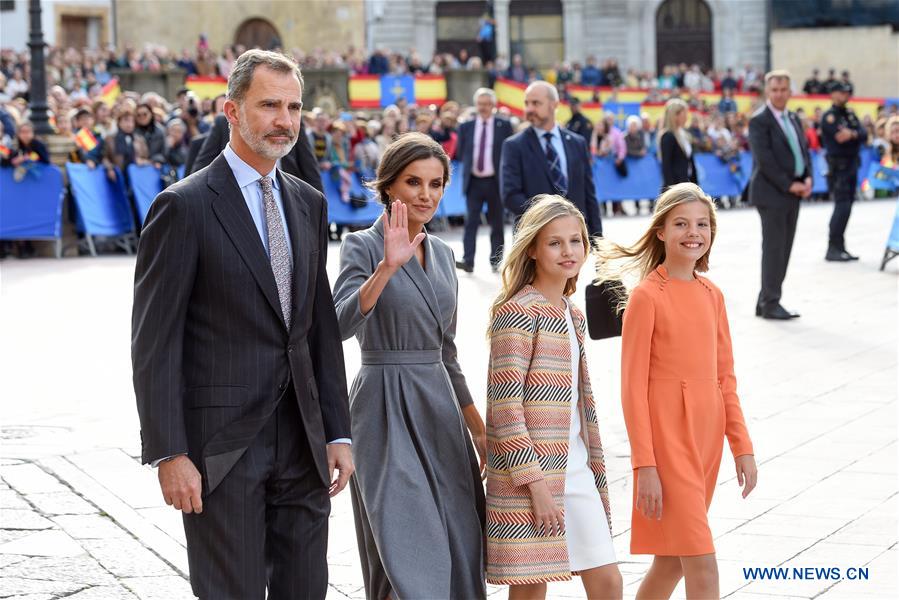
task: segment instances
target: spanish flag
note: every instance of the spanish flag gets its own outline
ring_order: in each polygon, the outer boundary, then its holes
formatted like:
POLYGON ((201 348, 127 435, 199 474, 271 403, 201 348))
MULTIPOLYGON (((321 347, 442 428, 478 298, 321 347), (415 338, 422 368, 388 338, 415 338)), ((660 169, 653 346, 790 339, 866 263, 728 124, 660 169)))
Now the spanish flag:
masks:
MULTIPOLYGON (((820 107, 823 112, 827 110, 833 105, 830 96, 824 95, 810 95, 808 96, 792 96, 788 103, 788 108, 793 111, 802 108, 806 115, 813 115, 816 109, 820 107)), ((878 106, 884 103, 884 98, 866 97, 852 97, 848 103, 848 107, 853 110, 860 119, 869 116, 873 119, 877 118, 878 106)))
POLYGON ((422 105, 434 104, 441 105, 446 101, 447 95, 447 89, 445 77, 442 75, 419 75, 415 77, 414 86, 414 92, 415 104, 422 105))
POLYGON ((201 99, 213 99, 227 92, 227 79, 220 77, 210 77, 188 76, 185 83, 187 88, 192 91, 201 99))
POLYGON ((75 142, 77 147, 86 152, 90 152, 98 145, 98 141, 92 132, 88 128, 83 128, 77 132, 75 136, 75 142))
POLYGON ((641 116, 646 115, 651 123, 658 125, 661 121, 664 115, 665 106, 665 102, 654 102, 652 103, 645 103, 641 104, 641 116))
POLYGON ((494 91, 497 97, 497 102, 500 107, 505 107, 515 116, 523 117, 524 113, 524 92, 527 86, 509 79, 501 78, 497 78, 494 87, 494 91))
POLYGON ((380 76, 376 75, 354 75, 349 77, 348 90, 350 107, 354 109, 380 108, 381 104, 381 87, 380 76))
POLYGON ((108 106, 112 106, 121 93, 121 90, 118 78, 114 77, 102 87, 100 97, 108 106))

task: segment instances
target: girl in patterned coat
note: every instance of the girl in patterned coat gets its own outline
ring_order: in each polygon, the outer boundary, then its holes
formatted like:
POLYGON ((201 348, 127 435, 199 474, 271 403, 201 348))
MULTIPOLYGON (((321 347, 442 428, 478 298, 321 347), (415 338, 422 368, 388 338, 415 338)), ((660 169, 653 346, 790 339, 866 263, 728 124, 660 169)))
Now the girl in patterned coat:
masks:
POLYGON ((633 247, 626 248, 604 241, 599 252, 599 280, 617 279, 630 272, 638 274, 640 282, 630 294, 624 314, 622 344, 622 403, 631 449, 631 459, 635 481, 630 553, 656 555, 637 593, 637 600, 669 598, 680 579, 684 577, 687 598, 719 598, 717 563, 707 513, 716 486, 725 436, 734 457, 735 471, 744 499, 756 485, 757 471, 753 449, 738 399, 728 322, 722 293, 712 282, 696 273, 708 270, 709 256, 716 232, 715 209, 711 199, 694 183, 671 185, 658 199, 650 227, 633 247))
POLYGON ((491 308, 490 353, 487 400, 488 467, 487 476, 487 579, 490 583, 510 586, 509 599, 544 598, 548 582, 569 580, 573 574, 579 574, 589 598, 622 598, 622 582, 611 539, 607 483, 596 414, 584 353, 585 319, 570 299, 590 245, 583 215, 572 203, 557 195, 538 195, 522 217, 515 240, 502 266, 503 289, 491 308))

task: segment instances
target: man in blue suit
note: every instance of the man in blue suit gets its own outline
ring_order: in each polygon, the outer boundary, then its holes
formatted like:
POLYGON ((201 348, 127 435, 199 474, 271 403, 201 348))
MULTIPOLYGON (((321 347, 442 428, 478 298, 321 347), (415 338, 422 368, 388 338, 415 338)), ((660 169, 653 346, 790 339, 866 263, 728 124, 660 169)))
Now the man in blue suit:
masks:
POLYGON ((595 192, 590 156, 586 140, 567 129, 558 126, 555 121, 555 111, 559 101, 559 94, 555 87, 545 81, 535 81, 525 90, 525 116, 532 126, 506 140, 503 145, 501 163, 501 193, 505 207, 519 217, 525 212, 533 196, 543 193, 558 194, 572 201, 583 213, 590 236, 602 236, 601 218, 595 192))
POLYGON ((463 261, 457 261, 457 267, 467 272, 473 271, 477 232, 484 204, 487 204, 487 217, 491 230, 491 247, 490 262, 495 273, 502 258, 502 249, 504 242, 504 211, 499 189, 498 173, 503 142, 513 134, 511 122, 495 114, 496 95, 490 88, 479 88, 474 95, 474 102, 477 109, 477 117, 460 125, 457 149, 457 160, 461 161, 463 168, 463 188, 466 198, 467 210, 463 240, 464 250, 463 261))

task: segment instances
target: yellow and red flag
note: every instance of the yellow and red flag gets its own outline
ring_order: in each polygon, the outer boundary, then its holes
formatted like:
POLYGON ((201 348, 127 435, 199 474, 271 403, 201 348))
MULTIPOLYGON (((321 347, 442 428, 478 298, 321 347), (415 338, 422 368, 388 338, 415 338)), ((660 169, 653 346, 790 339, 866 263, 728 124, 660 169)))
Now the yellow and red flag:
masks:
POLYGON ((186 79, 186 87, 201 99, 213 99, 226 93, 227 89, 227 79, 222 77, 212 77, 188 76, 186 79))
POLYGON ((107 105, 112 106, 121 93, 121 90, 118 78, 114 77, 102 87, 100 97, 107 105))
POLYGON ((78 147, 85 152, 89 152, 96 148, 99 143, 93 133, 88 128, 81 128, 75 135, 75 142, 78 147))
POLYGON ((497 78, 494 87, 494 91, 497 97, 497 102, 500 107, 505 107, 515 116, 523 117, 524 113, 524 92, 527 86, 523 83, 519 83, 513 80, 502 78, 497 78))
POLYGON ((376 108, 380 108, 381 104, 381 78, 377 75, 354 75, 349 77, 348 88, 348 92, 350 103, 350 107, 355 109, 376 108))
POLYGON ((414 99, 415 103, 421 106, 431 104, 441 105, 446 101, 447 95, 447 87, 444 75, 416 75, 414 82, 414 99))

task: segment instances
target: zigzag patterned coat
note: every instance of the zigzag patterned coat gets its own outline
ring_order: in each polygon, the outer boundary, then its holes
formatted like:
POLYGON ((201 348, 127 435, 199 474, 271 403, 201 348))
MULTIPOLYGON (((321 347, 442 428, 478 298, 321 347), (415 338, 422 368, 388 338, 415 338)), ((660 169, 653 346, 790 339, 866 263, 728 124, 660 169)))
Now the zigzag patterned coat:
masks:
MULTIPOLYGON (((572 395, 571 350, 564 311, 548 302, 535 287, 527 285, 498 310, 490 329, 491 350, 488 378, 486 427, 488 440, 487 513, 487 581, 492 584, 511 585, 567 580, 571 577, 565 536, 543 536, 536 532, 527 484, 544 478, 558 506, 563 509, 572 395)), ((572 314, 580 347, 579 404, 584 441, 589 453, 590 464, 610 528, 610 511, 603 454, 584 350, 585 321, 582 313, 572 305, 572 314)))

